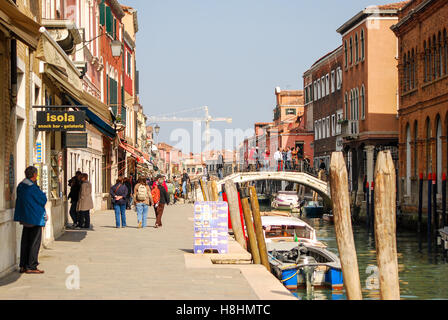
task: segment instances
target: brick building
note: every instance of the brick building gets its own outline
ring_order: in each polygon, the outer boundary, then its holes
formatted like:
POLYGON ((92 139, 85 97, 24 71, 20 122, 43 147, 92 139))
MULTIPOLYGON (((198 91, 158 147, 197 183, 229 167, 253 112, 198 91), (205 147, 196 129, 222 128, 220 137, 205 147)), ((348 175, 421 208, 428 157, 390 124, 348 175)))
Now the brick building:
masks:
POLYGON ((314 167, 319 167, 320 160, 324 160, 327 168, 329 168, 331 153, 342 150, 342 139, 340 138, 341 128, 340 122, 343 116, 342 103, 343 105, 342 90, 342 70, 343 56, 342 45, 315 62, 310 69, 305 72, 303 76, 304 80, 305 104, 305 109, 311 108, 312 114, 305 111, 305 116, 311 116, 314 133, 314 167))
POLYGON ((344 149, 348 168, 350 190, 357 195, 358 206, 363 197, 365 178, 370 184, 374 179, 374 166, 377 153, 382 150, 389 149, 397 166, 398 150, 398 99, 397 92, 398 88, 397 59, 397 38, 389 28, 398 21, 398 10, 405 5, 406 1, 382 6, 371 6, 361 11, 346 22, 336 31, 341 34, 344 55, 343 62, 343 109, 344 119, 341 124, 344 149))
MULTIPOLYGON (((428 174, 435 173, 437 178, 437 197, 440 202, 442 173, 447 173, 448 152, 447 148, 448 124, 448 43, 447 38, 448 20, 448 2, 443 0, 413 0, 399 12, 399 21, 392 28, 399 40, 399 88, 400 96, 399 119, 400 185, 400 198, 404 210, 412 212, 417 210, 418 200, 418 179, 420 174, 427 178, 428 174)), ((427 190, 427 180, 423 190, 427 190)), ((427 199, 423 197, 425 207, 427 199)))

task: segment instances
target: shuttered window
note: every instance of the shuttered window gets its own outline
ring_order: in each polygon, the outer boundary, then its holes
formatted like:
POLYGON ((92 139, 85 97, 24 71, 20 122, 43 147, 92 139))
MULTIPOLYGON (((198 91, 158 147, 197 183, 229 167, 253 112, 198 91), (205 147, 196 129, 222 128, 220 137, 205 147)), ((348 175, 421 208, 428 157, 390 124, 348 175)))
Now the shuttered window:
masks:
POLYGON ((109 35, 113 36, 114 35, 113 30, 114 24, 114 20, 111 9, 109 6, 106 6, 106 31, 109 35))
POLYGON ((105 0, 102 0, 99 6, 100 24, 104 26, 106 22, 106 9, 105 0))

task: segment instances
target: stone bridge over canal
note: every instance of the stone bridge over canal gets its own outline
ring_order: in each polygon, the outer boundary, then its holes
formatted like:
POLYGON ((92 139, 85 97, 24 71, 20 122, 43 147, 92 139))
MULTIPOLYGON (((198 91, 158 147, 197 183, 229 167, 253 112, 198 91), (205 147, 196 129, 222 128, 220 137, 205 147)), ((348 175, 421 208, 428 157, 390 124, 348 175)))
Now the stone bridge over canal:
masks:
POLYGON ((321 180, 313 176, 303 172, 262 172, 244 172, 232 174, 217 182, 218 190, 221 191, 223 186, 225 182, 230 180, 236 183, 241 183, 253 181, 269 180, 286 181, 300 184, 308 187, 319 194, 324 199, 329 201, 331 198, 329 183, 321 180))

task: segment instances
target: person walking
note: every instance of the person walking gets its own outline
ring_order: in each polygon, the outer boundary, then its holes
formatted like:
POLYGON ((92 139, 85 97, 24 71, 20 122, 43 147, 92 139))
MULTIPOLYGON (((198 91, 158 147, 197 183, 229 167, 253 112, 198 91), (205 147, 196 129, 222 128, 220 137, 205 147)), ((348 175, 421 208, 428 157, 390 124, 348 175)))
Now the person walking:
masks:
POLYGON ((124 183, 128 191, 127 195, 126 196, 126 207, 127 209, 131 209, 132 193, 133 189, 132 188, 132 182, 130 177, 128 177, 124 179, 124 183))
POLYGON ((287 155, 286 149, 283 149, 282 152, 282 171, 285 171, 286 167, 287 155))
POLYGON ((14 215, 14 221, 19 222, 23 225, 20 254, 19 273, 36 274, 42 274, 45 272, 36 268, 39 264, 38 260, 38 256, 41 243, 42 233, 42 229, 46 224, 48 217, 45 210, 45 206, 47 202, 47 197, 36 184, 38 172, 37 168, 30 166, 25 171, 25 179, 17 186, 17 196, 14 215))
POLYGON ((79 196, 79 200, 77 204, 78 217, 79 225, 78 227, 84 229, 90 229, 90 210, 94 208, 92 196, 92 186, 88 179, 88 174, 82 173, 80 177, 81 179, 81 186, 79 196))
POLYGON ((187 198, 187 184, 190 179, 188 174, 187 173, 185 169, 183 170, 182 181, 182 186, 183 196, 186 201, 187 198))
POLYGON ((223 177, 223 173, 224 161, 223 156, 220 151, 219 153, 218 151, 217 168, 218 174, 218 178, 221 180, 223 177))
POLYGON ((286 164, 286 170, 291 170, 292 168, 292 152, 291 148, 288 147, 287 150, 286 155, 287 153, 286 164))
POLYGON ((266 149, 264 153, 264 171, 269 171, 270 169, 270 150, 268 149, 266 149))
POLYGON ((128 191, 126 185, 124 185, 123 177, 119 177, 116 184, 110 188, 110 193, 112 200, 113 205, 115 212, 116 228, 120 228, 120 221, 121 223, 121 227, 124 228, 126 227, 126 206, 127 202, 126 197, 128 195, 128 191), (121 216, 121 221, 119 220, 121 216))
POLYGON ((169 199, 170 199, 170 203, 174 201, 174 197, 175 189, 173 182, 169 179, 166 184, 168 189, 169 199))
POLYGON ((160 195, 157 203, 156 204, 156 199, 154 199, 154 204, 156 211, 156 221, 155 228, 163 227, 162 226, 162 217, 165 205, 169 205, 169 198, 168 193, 165 189, 163 185, 163 178, 159 176, 158 184, 156 184, 153 190, 159 190, 158 192, 160 195))
POLYGON ((74 224, 70 227, 74 229, 74 228, 78 227, 78 218, 77 205, 79 198, 79 196, 81 185, 80 177, 82 173, 79 171, 77 171, 74 177, 73 177, 69 180, 70 192, 68 196, 68 198, 71 202, 70 210, 69 212, 73 223, 74 224))
POLYGON ((280 148, 277 148, 279 149, 275 152, 274 157, 275 162, 277 166, 277 171, 281 171, 282 169, 281 170, 282 158, 282 154, 280 150, 280 148))
POLYGON ((147 221, 148 209, 153 203, 150 187, 146 184, 146 180, 144 177, 140 177, 134 189, 135 203, 137 215, 138 224, 138 228, 145 228, 147 225, 147 221))

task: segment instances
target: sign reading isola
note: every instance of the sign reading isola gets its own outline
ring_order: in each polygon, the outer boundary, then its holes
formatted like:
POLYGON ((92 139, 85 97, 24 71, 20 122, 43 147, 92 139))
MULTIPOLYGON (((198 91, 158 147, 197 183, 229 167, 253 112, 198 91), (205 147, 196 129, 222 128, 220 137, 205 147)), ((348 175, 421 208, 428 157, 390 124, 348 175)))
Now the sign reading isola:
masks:
POLYGON ((37 118, 36 131, 86 131, 85 118, 85 111, 39 111, 37 114, 37 118))

